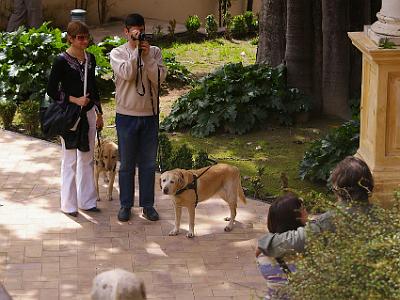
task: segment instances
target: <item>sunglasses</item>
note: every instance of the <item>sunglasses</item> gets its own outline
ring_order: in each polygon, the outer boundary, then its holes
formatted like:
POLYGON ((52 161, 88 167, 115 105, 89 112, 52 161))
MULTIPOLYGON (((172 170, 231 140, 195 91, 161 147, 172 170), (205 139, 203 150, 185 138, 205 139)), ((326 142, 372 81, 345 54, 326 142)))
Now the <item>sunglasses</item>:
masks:
POLYGON ((90 35, 77 35, 73 38, 75 38, 79 41, 91 40, 89 39, 91 38, 90 35))

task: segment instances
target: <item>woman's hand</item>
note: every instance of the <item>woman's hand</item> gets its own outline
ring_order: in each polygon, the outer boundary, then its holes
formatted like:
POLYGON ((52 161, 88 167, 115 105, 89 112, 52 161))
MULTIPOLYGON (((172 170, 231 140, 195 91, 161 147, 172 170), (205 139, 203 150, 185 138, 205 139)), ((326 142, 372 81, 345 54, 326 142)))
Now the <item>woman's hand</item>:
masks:
POLYGON ((100 130, 104 127, 104 123, 102 114, 97 114, 96 123, 96 128, 100 130))
POLYGON ((90 101, 89 97, 88 99, 89 94, 88 94, 85 96, 79 97, 79 98, 71 96, 69 97, 69 101, 76 104, 77 105, 82 106, 86 106, 90 101))
POLYGON ((260 249, 258 248, 257 247, 255 254, 257 258, 261 253, 262 253, 260 249))

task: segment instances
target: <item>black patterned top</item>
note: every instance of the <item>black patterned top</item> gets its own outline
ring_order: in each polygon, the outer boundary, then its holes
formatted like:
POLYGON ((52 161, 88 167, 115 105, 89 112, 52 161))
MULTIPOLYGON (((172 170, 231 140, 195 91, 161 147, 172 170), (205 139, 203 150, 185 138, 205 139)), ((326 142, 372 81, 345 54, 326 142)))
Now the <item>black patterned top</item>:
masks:
MULTIPOLYGON (((69 96, 79 97, 83 96, 84 90, 84 75, 85 63, 80 61, 66 52, 64 52, 55 58, 51 71, 47 87, 47 93, 53 101, 57 101, 61 104, 67 104, 69 100, 69 96)), ((95 104, 99 112, 102 113, 101 105, 95 77, 96 60, 93 54, 87 53, 89 59, 88 64, 87 87, 88 98, 91 100, 87 106, 83 108, 83 111, 89 111, 95 104)))

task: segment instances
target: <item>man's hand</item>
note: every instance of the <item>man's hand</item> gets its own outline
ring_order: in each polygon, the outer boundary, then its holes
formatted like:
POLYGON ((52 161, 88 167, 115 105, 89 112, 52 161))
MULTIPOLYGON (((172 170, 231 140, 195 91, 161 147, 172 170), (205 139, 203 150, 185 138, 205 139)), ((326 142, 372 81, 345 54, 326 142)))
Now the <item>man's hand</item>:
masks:
POLYGON ((133 29, 129 31, 131 39, 134 40, 138 40, 139 38, 139 34, 140 36, 141 31, 136 29, 133 29))
POLYGON ((149 54, 150 50, 150 45, 148 41, 141 41, 139 45, 140 49, 142 49, 142 56, 147 56, 149 54))
POLYGON ((69 97, 69 101, 76 104, 80 106, 86 106, 90 101, 89 97, 88 99, 89 94, 88 94, 85 96, 79 97, 79 98, 71 96, 69 97))

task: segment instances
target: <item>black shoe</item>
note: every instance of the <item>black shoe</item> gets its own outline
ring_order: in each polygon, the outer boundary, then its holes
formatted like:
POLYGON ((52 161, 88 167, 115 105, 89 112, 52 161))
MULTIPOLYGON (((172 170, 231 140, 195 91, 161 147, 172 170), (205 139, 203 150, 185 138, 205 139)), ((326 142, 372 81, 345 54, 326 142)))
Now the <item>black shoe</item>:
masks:
POLYGON ((78 212, 72 212, 68 213, 66 212, 62 212, 65 214, 73 217, 77 217, 78 216, 78 212))
POLYGON ((142 216, 151 221, 155 221, 159 220, 159 216, 157 212, 154 207, 145 207, 143 208, 143 212, 142 216))
POLYGON ((129 208, 121 207, 118 214, 118 220, 122 222, 126 222, 130 220, 131 214, 131 208, 129 208))
POLYGON ((101 210, 100 209, 96 207, 93 207, 89 209, 83 209, 84 211, 89 212, 101 212, 101 210))

